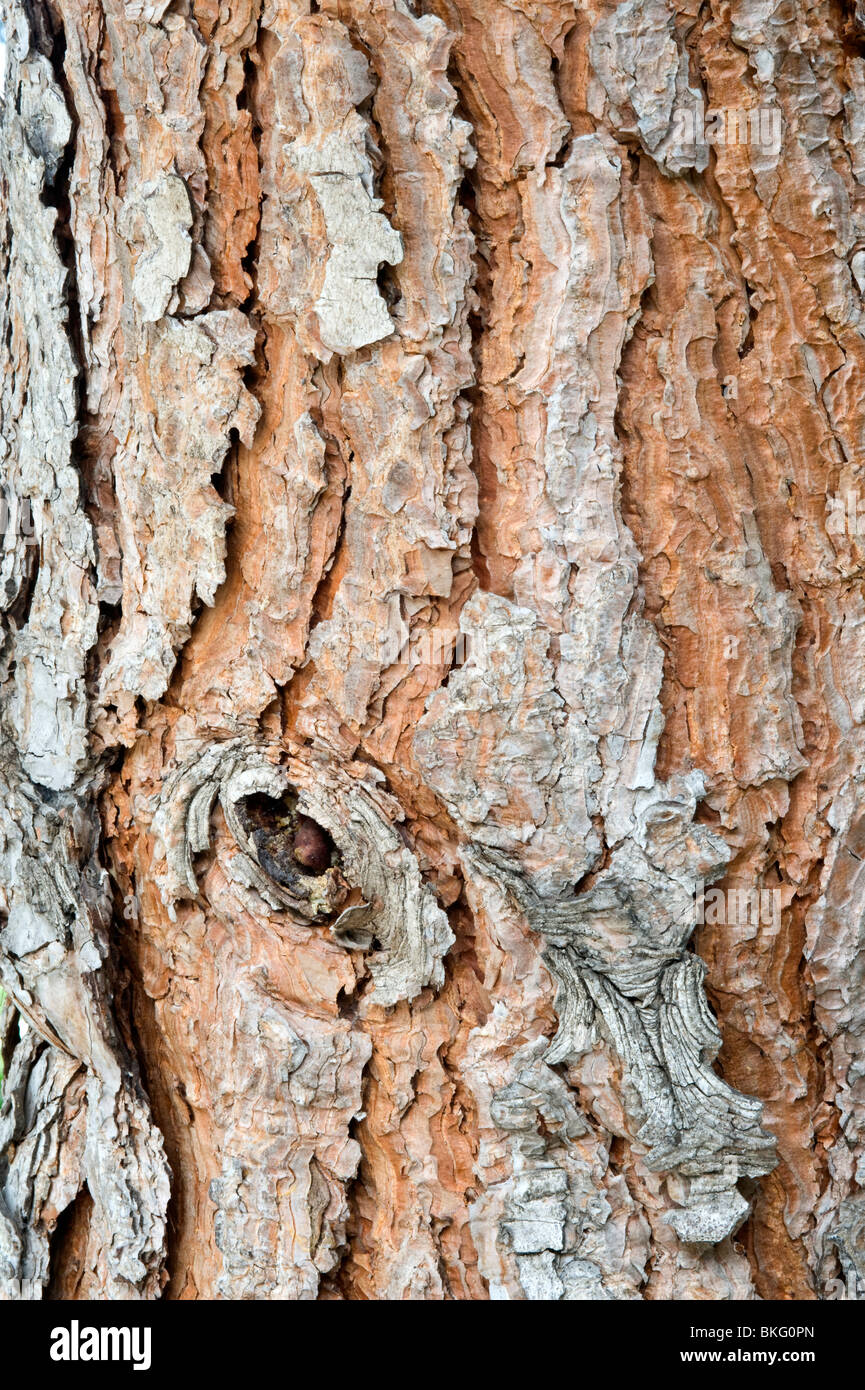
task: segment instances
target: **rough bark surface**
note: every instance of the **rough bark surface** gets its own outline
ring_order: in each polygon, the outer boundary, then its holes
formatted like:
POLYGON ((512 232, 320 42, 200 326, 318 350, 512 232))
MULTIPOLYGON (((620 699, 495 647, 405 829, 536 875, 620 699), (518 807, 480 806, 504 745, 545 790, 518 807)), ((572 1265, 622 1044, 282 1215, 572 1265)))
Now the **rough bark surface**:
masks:
POLYGON ((0 448, 5 526, 0 553, 0 964, 4 1098, 0 1119, 0 1292, 3 1297, 301 1299, 816 1299, 865 1286, 865 514, 865 20, 847 0, 320 0, 5 0, 7 66, 0 118, 0 448), (699 909, 699 884, 773 911, 715 916, 699 909), (724 139, 704 138, 692 118, 706 108, 725 116, 724 139))

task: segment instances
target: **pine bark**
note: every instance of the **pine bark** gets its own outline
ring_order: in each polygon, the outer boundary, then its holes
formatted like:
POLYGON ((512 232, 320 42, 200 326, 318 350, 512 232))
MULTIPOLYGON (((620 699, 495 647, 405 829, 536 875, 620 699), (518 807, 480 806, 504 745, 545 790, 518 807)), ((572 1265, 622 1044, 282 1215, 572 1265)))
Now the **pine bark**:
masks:
POLYGON ((0 964, 4 1098, 0 1121, 0 1290, 7 1299, 820 1299, 865 1289, 865 870, 865 438, 865 22, 860 4, 731 0, 232 0, 7 0, 0 176, 3 647, 0 659, 0 964))

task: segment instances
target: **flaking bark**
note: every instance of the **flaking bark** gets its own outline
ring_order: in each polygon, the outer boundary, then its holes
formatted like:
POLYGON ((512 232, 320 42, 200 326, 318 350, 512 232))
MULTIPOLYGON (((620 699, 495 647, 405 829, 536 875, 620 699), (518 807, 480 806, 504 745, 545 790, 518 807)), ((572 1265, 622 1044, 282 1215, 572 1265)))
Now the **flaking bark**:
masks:
POLYGON ((0 1286, 5 1297, 300 1299, 818 1299, 865 1278, 863 645, 862 406, 865 395, 865 35, 852 5, 482 0, 6 0, 7 69, 0 127, 3 650, 0 665, 0 967, 5 1100, 0 1117, 0 1286), (779 906, 722 923, 697 909, 699 883, 779 906), (724 139, 701 138, 695 112, 722 112, 724 139))

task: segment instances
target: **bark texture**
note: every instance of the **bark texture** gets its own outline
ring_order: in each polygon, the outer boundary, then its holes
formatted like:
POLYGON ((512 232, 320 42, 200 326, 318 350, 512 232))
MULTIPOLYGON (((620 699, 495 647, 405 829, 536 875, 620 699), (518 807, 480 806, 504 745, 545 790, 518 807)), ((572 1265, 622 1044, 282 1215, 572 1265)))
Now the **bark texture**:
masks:
POLYGON ((865 19, 847 0, 320 0, 5 0, 8 61, 0 127, 3 650, 0 654, 0 967, 5 1098, 0 1116, 0 1289, 5 1297, 300 1299, 814 1299, 865 1290, 865 507, 865 19), (699 912, 699 884, 773 911, 699 912), (722 112, 722 138, 706 138, 693 113, 722 112))

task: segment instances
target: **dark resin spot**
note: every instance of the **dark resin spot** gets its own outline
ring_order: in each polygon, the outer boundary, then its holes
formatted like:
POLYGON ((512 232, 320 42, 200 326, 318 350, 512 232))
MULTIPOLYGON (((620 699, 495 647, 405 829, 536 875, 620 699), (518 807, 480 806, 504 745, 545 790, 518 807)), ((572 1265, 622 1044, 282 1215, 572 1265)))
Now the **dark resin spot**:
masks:
POLYGON ((244 828, 255 846, 260 864, 276 881, 290 888, 297 887, 298 876, 319 876, 339 860, 329 833, 311 818, 297 812, 297 797, 291 792, 277 799, 258 792, 237 802, 237 811, 244 828))
POLYGON ((332 864, 333 844, 327 832, 312 819, 303 815, 298 815, 296 828, 293 841, 293 853, 297 862, 311 873, 318 874, 323 872, 332 864))

